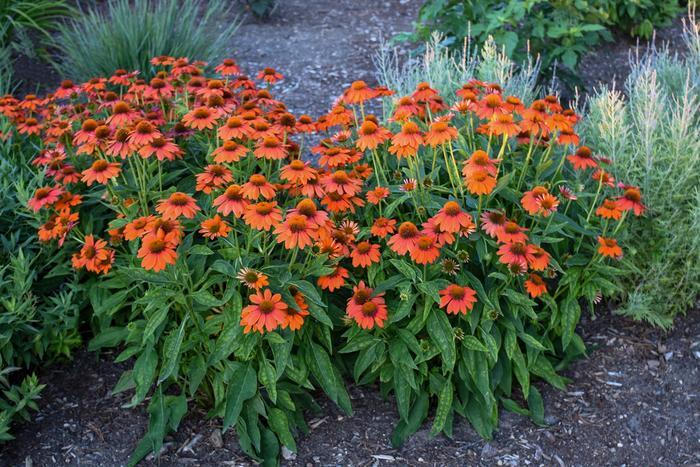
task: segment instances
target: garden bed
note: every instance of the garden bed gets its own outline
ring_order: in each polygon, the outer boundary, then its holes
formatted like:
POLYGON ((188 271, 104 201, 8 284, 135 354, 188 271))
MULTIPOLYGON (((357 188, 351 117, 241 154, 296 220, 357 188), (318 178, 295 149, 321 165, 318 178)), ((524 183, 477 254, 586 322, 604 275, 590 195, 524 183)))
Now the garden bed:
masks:
MULTIPOLYGON (((549 427, 539 429, 526 418, 503 412, 500 430, 492 442, 485 442, 462 420, 455 424, 455 439, 429 437, 429 427, 424 427, 401 449, 393 449, 388 438, 397 419, 394 403, 381 400, 376 389, 351 387, 350 392, 356 412, 352 418, 341 414, 331 402, 322 402, 323 413, 309 415, 312 433, 299 439, 299 454, 286 460, 289 465, 364 465, 389 462, 432 465, 484 463, 521 464, 526 462, 554 465, 615 463, 672 465, 700 463, 700 412, 689 409, 698 406, 700 330, 697 311, 678 323, 674 331, 668 335, 611 315, 606 309, 595 321, 585 316, 579 328, 590 349, 591 358, 576 362, 566 374, 573 380, 565 393, 542 385, 549 427)), ((356 78, 374 82, 371 57, 382 36, 410 28, 419 2, 359 2, 344 0, 329 7, 326 2, 301 2, 296 0, 282 3, 269 23, 246 22, 232 42, 233 54, 246 69, 253 70, 272 64, 289 77, 277 92, 294 113, 318 115, 328 109, 332 97, 356 78)), ((83 350, 72 363, 48 368, 41 375, 41 381, 50 383, 42 395, 41 409, 33 422, 17 428, 17 440, 4 447, 0 459, 13 466, 30 459, 37 465, 72 463, 87 465, 122 465, 146 429, 148 418, 144 409, 126 410, 119 407, 128 401, 127 395, 111 396, 110 392, 122 371, 132 365, 114 365, 112 353, 98 357, 83 350)), ((249 463, 230 433, 219 439, 219 421, 203 421, 203 414, 190 414, 177 434, 167 440, 162 458, 146 464, 236 465, 249 463)), ((596 51, 585 74, 588 82, 607 81, 611 75, 621 80, 626 72, 627 44, 596 51), (592 66, 596 63, 614 64, 603 69, 592 66)), ((675 37, 672 27, 664 37, 675 37)))

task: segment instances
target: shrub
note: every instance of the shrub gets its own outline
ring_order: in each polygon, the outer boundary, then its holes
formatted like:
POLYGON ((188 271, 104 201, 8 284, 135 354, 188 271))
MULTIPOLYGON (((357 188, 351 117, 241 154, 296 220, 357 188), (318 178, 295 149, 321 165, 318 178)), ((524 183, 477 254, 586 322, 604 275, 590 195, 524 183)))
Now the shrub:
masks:
POLYGON ((231 39, 239 24, 232 15, 233 5, 225 0, 214 0, 206 2, 199 0, 169 1, 165 0, 110 0, 106 8, 89 10, 62 28, 56 40, 61 59, 59 70, 66 76, 76 79, 85 80, 97 76, 109 75, 118 69, 139 70, 144 78, 152 77, 152 67, 149 61, 153 56, 166 55, 197 57, 210 62, 218 61, 232 46, 231 39))
POLYGON ((34 148, 21 138, 16 138, 6 119, 0 116, 0 189, 4 195, 0 209, 0 326, 0 384, 2 391, 0 398, 0 441, 11 439, 10 422, 19 419, 29 419, 29 409, 36 409, 36 400, 43 385, 39 385, 36 377, 28 373, 42 364, 58 358, 69 358, 73 348, 81 343, 78 327, 81 301, 78 286, 70 280, 75 276, 66 265, 66 260, 56 248, 39 249, 36 236, 37 216, 27 213, 24 206, 39 185, 41 180, 25 161, 26 154, 33 153, 34 148))
POLYGON ((569 0, 543 1, 510 0, 506 2, 498 0, 481 1, 463 0, 427 0, 420 10, 415 32, 398 37, 421 42, 426 41, 435 30, 447 36, 443 44, 458 48, 467 40, 474 42, 478 49, 490 36, 518 63, 524 62, 528 55, 540 56, 544 70, 550 70, 557 64, 564 65, 557 68, 557 74, 572 84, 580 84, 574 72, 581 57, 600 42, 612 38, 608 28, 620 28, 634 35, 649 36, 653 28, 667 23, 681 11, 677 1, 661 2, 646 0, 639 2, 630 2, 623 0, 602 0, 585 2, 569 0))
POLYGON ((38 236, 50 246, 61 239, 93 306, 91 348, 122 347, 118 360, 134 359, 133 368, 123 374, 114 391, 133 390, 132 407, 149 398, 150 430, 135 451, 132 462, 160 449, 166 431, 175 430, 192 400, 210 409, 209 415, 223 418, 224 429, 235 427, 242 449, 256 460, 276 461, 281 444, 294 451, 294 433, 306 429, 302 411, 315 407, 312 390, 319 388, 348 413, 352 410, 342 377, 351 374, 360 384, 378 382, 384 394, 395 394, 401 420, 392 437, 398 445, 420 426, 437 398, 432 433, 450 433, 455 415, 466 417, 482 436, 492 436, 500 405, 543 422, 543 402, 532 380, 542 378, 561 389, 566 381, 556 372, 586 349, 575 331, 581 311, 579 298, 591 304, 618 290, 614 280, 624 253, 616 238, 624 233, 627 221, 644 210, 638 189, 613 185, 610 161, 579 145, 575 127, 579 117, 552 96, 525 103, 495 85, 471 79, 457 90, 458 102, 452 107, 427 83, 419 83, 410 94, 389 100, 391 90, 355 81, 329 113, 314 121, 307 116, 293 117, 266 87, 283 77, 272 68, 260 71, 261 88, 228 59, 215 68, 222 78, 207 78, 187 60, 159 56, 153 62, 160 71, 147 85, 126 73, 78 85, 66 82, 37 108, 8 99, 1 107, 31 144, 43 149, 32 162, 49 177, 27 202, 27 209, 45 219, 38 236), (387 97, 389 119, 383 122, 367 112, 378 97, 387 97), (320 158, 318 167, 299 159, 306 145, 320 158), (325 134, 318 144, 306 136, 316 131, 325 134))
POLYGON ((33 49, 30 34, 38 35, 41 43, 50 46, 53 42, 51 34, 56 28, 61 20, 72 15, 73 11, 64 0, 0 0, 0 48, 7 48, 24 54, 31 53, 33 49))
POLYGON ((602 89, 591 99, 584 133, 586 140, 613 158, 621 176, 642 188, 649 200, 649 214, 630 230, 629 245, 634 254, 634 270, 629 271, 625 283, 624 306, 617 311, 668 328, 676 315, 693 307, 700 292, 700 208, 698 186, 700 182, 700 121, 698 117, 700 102, 700 39, 697 26, 691 20, 685 35, 688 53, 683 59, 666 51, 653 48, 632 63, 632 71, 625 87, 626 96, 616 89, 602 89))

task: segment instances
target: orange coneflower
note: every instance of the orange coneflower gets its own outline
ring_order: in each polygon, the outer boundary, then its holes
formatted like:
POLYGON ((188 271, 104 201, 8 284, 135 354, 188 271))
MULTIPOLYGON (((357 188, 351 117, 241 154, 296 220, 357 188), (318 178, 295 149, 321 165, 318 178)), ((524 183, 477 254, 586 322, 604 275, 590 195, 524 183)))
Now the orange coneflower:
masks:
POLYGON ((250 176, 249 181, 242 186, 242 192, 245 197, 251 200, 256 200, 261 196, 265 199, 269 200, 274 198, 276 193, 275 188, 268 182, 266 177, 262 174, 254 174, 250 176))
POLYGON ((190 111, 182 117, 182 123, 188 127, 198 130, 213 129, 220 115, 220 112, 205 106, 200 106, 190 111))
POLYGON ((287 150, 280 140, 274 136, 268 136, 259 141, 254 152, 255 158, 270 160, 281 160, 287 158, 287 150))
POLYGON ((206 166, 203 173, 196 174, 196 185, 195 190, 204 192, 205 194, 209 194, 214 189, 219 188, 233 179, 232 171, 221 165, 212 164, 206 166))
POLYGON ((456 284, 451 284, 444 289, 439 291, 441 298, 439 308, 445 308, 448 314, 466 314, 473 309, 473 307, 477 300, 475 291, 469 287, 464 286, 460 286, 456 284))
POLYGON ((487 171, 482 169, 471 172, 466 178, 466 185, 469 192, 475 195, 488 195, 495 189, 497 181, 495 177, 490 175, 487 171))
POLYGON ((496 176, 498 170, 496 164, 499 160, 490 159, 488 154, 482 150, 476 150, 464 164, 462 172, 465 177, 469 177, 473 173, 481 171, 485 171, 490 175, 494 177, 496 176))
POLYGON ((491 119, 494 115, 502 113, 506 111, 506 107, 499 93, 492 93, 485 96, 475 104, 475 112, 478 117, 485 120, 491 119))
POLYGON ((389 148, 389 152, 396 155, 399 158, 416 155, 419 148, 423 143, 423 138, 420 129, 416 123, 409 121, 402 126, 401 132, 395 134, 391 139, 392 143, 389 148))
POLYGON ((577 149, 575 153, 567 156, 567 158, 573 166, 575 170, 585 170, 589 168, 594 168, 598 166, 598 163, 593 155, 591 150, 586 146, 582 146, 577 149))
POLYGON ((181 215, 189 219, 194 218, 197 212, 201 210, 201 209, 196 203, 195 199, 185 193, 179 192, 174 192, 166 199, 160 200, 157 205, 156 211, 162 215, 163 219, 168 220, 177 218, 181 215))
POLYGON ((320 276, 317 280, 317 283, 321 289, 331 292, 341 287, 345 284, 345 280, 349 277, 349 273, 346 269, 339 265, 337 265, 333 273, 324 276, 320 276))
POLYGON ((139 112, 132 109, 128 103, 123 101, 118 101, 112 105, 112 113, 106 120, 106 124, 113 128, 123 127, 130 124, 133 121, 141 116, 139 112))
POLYGON ((538 246, 534 246, 532 253, 532 257, 528 264, 531 269, 538 271, 544 271, 548 267, 550 260, 550 255, 542 248, 538 246))
POLYGON ((533 298, 535 298, 546 293, 547 293, 547 289, 546 284, 542 278, 538 275, 534 273, 530 273, 529 278, 523 283, 529 295, 533 298))
POLYGON ((367 241, 362 241, 355 246, 350 255, 353 267, 368 267, 373 263, 378 263, 380 259, 379 245, 371 243, 367 241))
POLYGON ((449 233, 455 233, 460 231, 460 229, 465 228, 472 229, 474 226, 473 220, 471 216, 463 211, 457 202, 453 201, 447 201, 444 205, 433 218, 437 226, 442 230, 449 233))
POLYGON ((198 232, 205 237, 210 239, 214 239, 220 237, 227 237, 231 229, 225 221, 217 214, 212 218, 204 220, 201 224, 201 228, 198 232))
POLYGON ((142 259, 141 266, 147 270, 152 270, 156 272, 163 270, 169 264, 175 264, 177 259, 176 245, 166 238, 166 234, 161 230, 156 233, 146 235, 142 240, 142 244, 136 256, 142 259))
POLYGON ((502 236, 504 232, 505 226, 508 220, 504 213, 499 211, 486 211, 481 216, 482 228, 487 234, 493 238, 496 238, 502 236))
POLYGON ((373 121, 369 120, 365 120, 360 127, 358 131, 358 138, 356 142, 356 147, 362 151, 375 149, 391 137, 391 132, 385 128, 378 125, 373 121))
POLYGON ((162 232, 165 240, 177 245, 179 244, 184 234, 182 227, 178 221, 174 219, 164 219, 161 217, 153 217, 147 227, 148 231, 148 235, 157 235, 162 232))
POLYGON ((248 153, 248 148, 234 141, 225 141, 222 146, 219 147, 212 152, 215 162, 220 163, 226 163, 237 162, 248 153))
POLYGON ((230 140, 236 138, 242 138, 250 136, 252 128, 239 116, 232 116, 227 119, 225 124, 216 131, 222 140, 230 140))
POLYGON ((609 257, 619 259, 623 256, 623 252, 616 239, 601 237, 603 236, 599 236, 598 239, 599 244, 598 251, 601 255, 605 257, 609 257))
POLYGON ((458 133, 457 129, 449 125, 449 122, 445 121, 438 121, 431 124, 428 131, 425 136, 425 143, 434 148, 435 147, 450 142, 458 137, 458 133))
POLYGON ((421 113, 421 109, 416 103, 411 96, 404 96, 396 101, 396 108, 393 115, 392 114, 392 119, 396 121, 403 121, 413 116, 421 113))
POLYGON ((214 199, 213 206, 218 210, 216 211, 226 216, 232 213, 238 218, 242 216, 246 207, 250 202, 244 198, 242 189, 240 185, 234 184, 228 187, 223 194, 214 199))
POLYGON ((68 191, 62 193, 58 200, 54 203, 54 207, 57 211, 61 211, 64 209, 70 209, 70 208, 81 204, 83 200, 81 195, 75 194, 68 191))
POLYGON ((596 209, 595 213, 599 216, 604 219, 610 219, 619 220, 622 215, 622 211, 619 205, 615 200, 609 199, 605 199, 601 205, 596 209))
POLYGON ((243 267, 237 274, 236 278, 244 285, 250 289, 258 290, 269 285, 268 276, 263 273, 247 267, 243 267))
POLYGON ((623 196, 617 198, 616 200, 618 207, 624 211, 632 210, 637 217, 643 214, 646 208, 641 202, 642 198, 641 192, 639 188, 633 186, 621 185, 624 190, 623 196))
POLYGON ((244 334, 250 333, 253 330, 262 333, 266 330, 269 332, 272 331, 284 322, 286 316, 287 304, 284 303, 280 294, 273 294, 269 289, 265 289, 261 292, 257 292, 249 296, 250 305, 244 307, 241 313, 241 319, 240 323, 244 328, 244 334))
POLYGON ((374 189, 367 192, 366 197, 368 202, 377 206, 381 201, 389 196, 390 192, 388 188, 379 186, 374 189))
POLYGON ((615 186, 615 179, 610 173, 603 169, 601 168, 595 170, 591 176, 591 179, 604 185, 611 187, 611 188, 615 186))
POLYGON ((72 264, 75 269, 85 268, 89 271, 97 273, 105 273, 109 271, 113 258, 113 251, 107 248, 107 242, 101 239, 95 239, 93 235, 86 235, 80 251, 72 256, 72 264))
POLYGON ((262 202, 255 204, 251 204, 246 207, 243 217, 246 224, 255 229, 268 231, 281 222, 282 216, 281 210, 277 207, 277 203, 273 201, 274 202, 262 202))
POLYGON ((105 153, 110 156, 119 157, 123 159, 133 153, 137 150, 137 146, 130 141, 130 133, 126 128, 121 128, 115 132, 113 140, 108 143, 105 153))
POLYGON ((172 161, 184 155, 182 149, 169 138, 158 137, 153 139, 150 143, 144 145, 138 151, 142 158, 147 158, 153 156, 154 154, 159 161, 167 160, 172 161))
POLYGON ((35 212, 40 210, 43 206, 51 205, 58 201, 60 197, 63 193, 63 189, 57 185, 53 187, 45 186, 37 189, 32 198, 28 202, 28 204, 35 212))
POLYGON ((409 252, 411 259, 418 264, 430 264, 435 262, 440 256, 440 250, 436 244, 436 239, 429 235, 420 235, 416 241, 414 246, 409 250, 409 252))
POLYGON ((141 146, 150 143, 155 139, 162 136, 156 127, 152 123, 147 120, 141 120, 128 135, 128 140, 132 145, 141 146))
POLYGON ((228 58, 223 60, 221 64, 217 65, 214 70, 223 76, 231 76, 240 75, 241 71, 237 64, 235 60, 228 58))
POLYGON ((155 218, 154 216, 150 215, 137 218, 130 222, 124 226, 124 237, 127 241, 131 241, 144 235, 149 232, 149 225, 155 218))
POLYGON ((406 221, 399 226, 398 232, 389 239, 388 244, 393 251, 400 255, 404 255, 405 254, 415 247, 415 246, 420 234, 418 228, 412 222, 406 221))
POLYGON ((395 227, 396 223, 396 220, 383 217, 379 217, 375 219, 375 220, 370 230, 370 233, 380 238, 384 238, 388 235, 392 234, 396 231, 395 227))
POLYGON ((292 183, 305 184, 310 180, 316 176, 318 172, 310 164, 299 159, 294 159, 280 170, 280 178, 292 183))
POLYGON ((269 67, 266 67, 257 74, 257 79, 262 80, 267 83, 273 84, 283 79, 283 75, 278 72, 273 68, 269 67))
POLYGON ((533 215, 537 214, 540 209, 540 198, 544 195, 549 193, 547 188, 543 186, 535 186, 532 190, 525 192, 521 200, 521 204, 528 214, 533 215))
POLYGON ((316 227, 320 228, 326 224, 328 220, 328 215, 325 211, 319 210, 313 200, 309 199, 302 199, 297 203, 296 207, 288 211, 288 215, 297 214, 304 216, 316 227))
POLYGON ((362 181, 352 177, 347 172, 340 170, 338 170, 324 177, 323 181, 324 187, 327 191, 334 192, 341 195, 346 194, 344 195, 355 196, 361 189, 362 181))
POLYGON ((421 82, 416 85, 416 88, 411 97, 416 101, 421 102, 425 102, 430 100, 438 96, 438 92, 432 88, 429 83, 425 82, 421 82))
POLYGON ((504 243, 523 243, 527 241, 528 237, 526 233, 525 233, 528 229, 521 227, 516 223, 512 221, 507 221, 503 227, 502 231, 497 232, 497 241, 504 243))
MULTIPOLYGON (((439 248, 445 245, 453 244, 455 242, 456 238, 454 233, 444 231, 435 221, 433 217, 422 224, 423 230, 423 234, 430 236, 435 240, 435 245, 439 248)), ((460 234, 464 228, 464 236, 467 236, 473 232, 471 227, 467 227, 465 228, 460 226, 460 234)))
POLYGON ((501 246, 497 252, 500 262, 507 265, 519 265, 525 268, 534 260, 534 255, 535 249, 534 245, 518 242, 506 243, 501 246))
POLYGON ((384 293, 375 294, 373 289, 365 286, 364 281, 360 281, 358 285, 353 287, 353 294, 347 301, 346 313, 350 317, 363 329, 370 329, 376 326, 382 328, 387 317, 387 308, 383 297, 384 293))
POLYGON ((348 104, 359 104, 365 101, 373 98, 377 95, 376 91, 369 87, 364 81, 359 80, 353 82, 349 88, 345 92, 343 96, 343 101, 348 104))
POLYGON ((278 243, 284 243, 285 249, 290 249, 297 248, 302 249, 313 244, 313 241, 316 237, 317 226, 308 220, 306 216, 299 214, 287 215, 286 220, 276 226, 275 231, 278 243))
POLYGON ((285 319, 281 326, 282 329, 286 329, 287 327, 291 330, 300 330, 304 322, 304 317, 309 315, 308 306, 302 293, 297 290, 291 289, 290 290, 296 304, 296 307, 287 307, 285 319))
POLYGON ((515 123, 511 114, 505 113, 499 113, 494 115, 490 121, 486 126, 489 134, 497 136, 506 135, 509 137, 517 135, 520 131, 519 125, 515 123))
POLYGON ((403 180, 403 182, 401 186, 401 190, 405 192, 410 192, 416 189, 417 185, 417 180, 410 178, 408 178, 403 180))
POLYGON ((109 180, 118 176, 121 170, 118 162, 111 163, 105 160, 99 159, 94 162, 90 168, 83 171, 81 180, 85 182, 87 186, 91 186, 95 182, 102 184, 106 184, 109 180))

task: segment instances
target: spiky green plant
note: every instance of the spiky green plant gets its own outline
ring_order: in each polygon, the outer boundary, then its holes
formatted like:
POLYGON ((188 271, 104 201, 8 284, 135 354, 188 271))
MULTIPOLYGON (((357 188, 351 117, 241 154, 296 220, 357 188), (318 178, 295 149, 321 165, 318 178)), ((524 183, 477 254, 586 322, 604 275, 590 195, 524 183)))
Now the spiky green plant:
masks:
POLYGON ((455 53, 442 46, 443 37, 436 33, 425 45, 425 50, 422 56, 405 60, 401 59, 396 49, 383 46, 374 58, 375 66, 379 80, 383 84, 396 91, 398 95, 407 95, 414 91, 417 83, 427 81, 445 97, 454 96, 454 91, 471 79, 476 78, 489 82, 504 83, 506 93, 522 96, 525 100, 529 100, 537 93, 536 84, 539 72, 539 61, 530 59, 525 65, 518 67, 492 39, 488 40, 481 49, 475 49, 466 41, 460 53, 455 53))
POLYGON ((51 45, 53 41, 51 34, 61 20, 72 15, 73 10, 65 0, 0 0, 0 48, 11 47, 22 53, 31 52, 31 41, 27 39, 29 34, 35 34, 39 36, 40 42, 44 45, 51 45))
POLYGON ((98 75, 109 76, 117 69, 139 70, 147 78, 151 73, 150 59, 158 55, 182 56, 213 62, 231 53, 232 37, 239 25, 239 21, 234 14, 232 2, 225 0, 185 0, 181 1, 159 0, 111 0, 105 9, 93 9, 61 28, 57 41, 57 46, 63 57, 58 67, 62 75, 83 81, 98 75))
POLYGON ((631 73, 625 85, 625 93, 615 89, 601 89, 590 101, 584 134, 587 144, 613 159, 619 175, 642 189, 648 209, 645 219, 635 224, 628 242, 633 249, 627 254, 638 269, 627 276, 625 301, 619 311, 636 319, 643 320, 665 328, 670 327, 675 316, 693 307, 700 292, 700 148, 700 33, 697 25, 691 20, 684 31, 688 52, 684 58, 674 55, 664 48, 650 48, 647 53, 634 59, 631 73))

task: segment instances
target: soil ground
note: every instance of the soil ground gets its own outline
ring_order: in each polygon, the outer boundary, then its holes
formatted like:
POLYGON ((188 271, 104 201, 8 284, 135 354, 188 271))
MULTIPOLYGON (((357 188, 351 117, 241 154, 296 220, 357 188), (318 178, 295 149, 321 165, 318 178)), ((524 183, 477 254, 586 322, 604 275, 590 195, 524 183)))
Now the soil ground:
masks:
MULTIPOLYGON (((328 465, 661 465, 700 464, 700 314, 697 310, 677 322, 675 329, 668 334, 616 316, 605 309, 596 318, 586 315, 578 327, 590 348, 589 358, 575 362, 565 374, 572 380, 565 393, 541 384, 549 426, 539 427, 522 417, 503 412, 499 431, 491 442, 483 440, 462 420, 456 421, 453 440, 444 437, 430 438, 428 425, 413 436, 402 449, 392 449, 388 438, 398 417, 392 400, 383 400, 374 387, 350 387, 355 415, 346 417, 326 399, 321 399, 322 413, 309 415, 312 431, 298 439, 299 453, 286 456, 284 464, 291 466, 328 465)), ((372 57, 381 40, 410 29, 421 2, 416 0, 283 0, 268 22, 248 20, 231 42, 231 53, 249 73, 271 65, 288 77, 276 91, 293 112, 320 115, 355 78, 375 82, 372 57)), ((130 394, 111 395, 111 390, 128 364, 112 364, 115 354, 94 355, 82 349, 71 363, 53 365, 40 372, 40 380, 47 385, 33 422, 15 427, 16 440, 0 448, 0 465, 67 465, 122 466, 148 426, 145 408, 123 409, 130 394)), ((159 459, 148 458, 143 465, 249 465, 230 432, 221 434, 220 420, 207 421, 201 412, 194 411, 184 420, 179 432, 168 438, 159 459)), ((635 43, 621 40, 601 48, 583 61, 583 78, 589 85, 626 77, 629 48, 635 43)), ((28 64, 16 71, 33 86, 43 83, 55 86, 56 77, 43 75, 41 79, 28 64)), ((662 32, 661 37, 678 47, 680 21, 662 32)))

